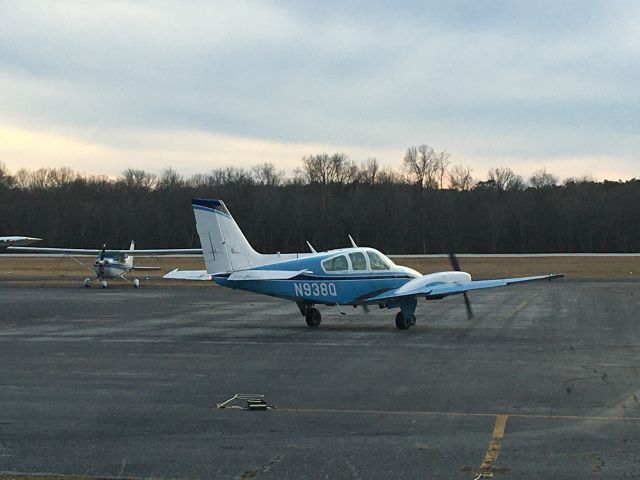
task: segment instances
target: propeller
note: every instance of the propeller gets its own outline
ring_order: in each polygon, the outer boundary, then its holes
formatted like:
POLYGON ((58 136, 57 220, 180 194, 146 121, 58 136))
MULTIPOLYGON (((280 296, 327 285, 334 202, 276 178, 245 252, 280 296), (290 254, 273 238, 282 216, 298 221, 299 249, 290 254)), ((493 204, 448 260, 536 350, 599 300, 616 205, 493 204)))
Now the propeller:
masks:
MULTIPOLYGON (((473 313, 470 302, 468 297, 467 292, 463 292, 463 295, 465 303, 468 319, 473 319, 473 313)), ((460 266, 457 258, 454 253, 449 253, 449 257, 452 268, 455 271, 461 271, 460 266)))
POLYGON ((106 244, 103 244, 103 246, 100 255, 100 260, 103 261, 105 256, 106 248, 106 244))

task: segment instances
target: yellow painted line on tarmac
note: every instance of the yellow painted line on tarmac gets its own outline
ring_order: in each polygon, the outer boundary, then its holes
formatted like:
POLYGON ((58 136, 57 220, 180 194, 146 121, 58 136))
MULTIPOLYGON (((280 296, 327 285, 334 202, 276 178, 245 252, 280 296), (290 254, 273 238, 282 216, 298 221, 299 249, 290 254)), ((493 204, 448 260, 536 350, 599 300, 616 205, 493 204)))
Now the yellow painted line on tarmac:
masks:
POLYGON ((488 478, 493 477, 493 468, 498 457, 501 446, 501 442, 504 436, 505 429, 508 415, 497 415, 496 420, 492 434, 492 438, 488 448, 487 449, 484 459, 479 469, 479 478, 488 478))
POLYGON ((407 411, 342 409, 320 409, 288 408, 275 407, 272 412, 279 412, 309 414, 348 414, 381 415, 406 416, 414 415, 425 416, 458 417, 496 417, 502 415, 516 418, 531 419, 562 420, 593 421, 617 421, 640 422, 640 417, 606 416, 572 415, 539 414, 517 413, 510 413, 506 414, 475 412, 455 412, 433 411, 407 411))
POLYGON ((515 308, 515 310, 503 317, 503 321, 504 320, 514 317, 519 313, 533 300, 538 296, 538 293, 535 293, 535 294, 526 299, 520 304, 515 308))

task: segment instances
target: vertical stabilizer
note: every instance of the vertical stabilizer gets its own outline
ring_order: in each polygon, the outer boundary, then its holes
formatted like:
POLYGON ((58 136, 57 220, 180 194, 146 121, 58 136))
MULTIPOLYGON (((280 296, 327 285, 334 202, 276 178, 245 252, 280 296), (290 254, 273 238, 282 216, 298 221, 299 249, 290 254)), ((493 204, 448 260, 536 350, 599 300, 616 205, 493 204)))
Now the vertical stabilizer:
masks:
MULTIPOLYGON (((133 268, 133 264, 134 260, 133 253, 129 253, 131 254, 128 254, 125 260, 126 265, 130 267, 131 268, 133 268)), ((135 242, 136 241, 132 240, 130 245, 129 252, 133 252, 135 248, 135 242)))
POLYGON ((253 249, 222 201, 213 199, 192 199, 192 205, 196 221, 196 225, 202 248, 206 267, 209 274, 229 273, 234 271, 248 269, 264 263, 262 256, 253 249))

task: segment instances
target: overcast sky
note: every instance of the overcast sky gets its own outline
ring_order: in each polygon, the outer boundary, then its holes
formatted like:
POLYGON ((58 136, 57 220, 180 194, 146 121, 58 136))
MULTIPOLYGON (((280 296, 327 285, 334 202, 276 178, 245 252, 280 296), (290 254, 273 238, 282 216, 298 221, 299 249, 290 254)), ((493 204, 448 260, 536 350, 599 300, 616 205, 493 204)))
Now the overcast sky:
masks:
POLYGON ((471 166, 476 177, 484 178, 489 167, 508 166, 525 176, 542 167, 563 177, 590 174, 599 179, 640 178, 640 3, 633 1, 478 1, 353 2, 153 1, 0 1, 0 158, 10 169, 69 166, 83 172, 116 175, 129 166, 158 172, 169 165, 186 175, 228 165, 248 166, 267 161, 289 170, 299 165, 301 156, 323 152, 345 151, 355 162, 376 156, 383 164, 399 168, 406 147, 423 143, 452 153, 451 162, 471 166))

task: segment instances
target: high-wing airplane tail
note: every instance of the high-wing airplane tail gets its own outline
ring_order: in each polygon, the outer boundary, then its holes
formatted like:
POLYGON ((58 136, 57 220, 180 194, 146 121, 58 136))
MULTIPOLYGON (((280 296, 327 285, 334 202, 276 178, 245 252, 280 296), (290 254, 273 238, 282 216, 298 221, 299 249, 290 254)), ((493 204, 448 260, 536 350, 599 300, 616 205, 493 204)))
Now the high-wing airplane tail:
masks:
POLYGON ((265 263, 263 256, 255 251, 251 246, 223 202, 215 199, 192 199, 192 205, 196 220, 196 226, 200 239, 207 271, 210 274, 226 273, 251 268, 265 263))
MULTIPOLYGON (((132 252, 128 254, 125 260, 126 265, 130 267, 131 268, 133 268, 134 257, 132 252)), ((132 240, 130 246, 129 251, 133 252, 135 249, 135 242, 136 241, 132 240)))

